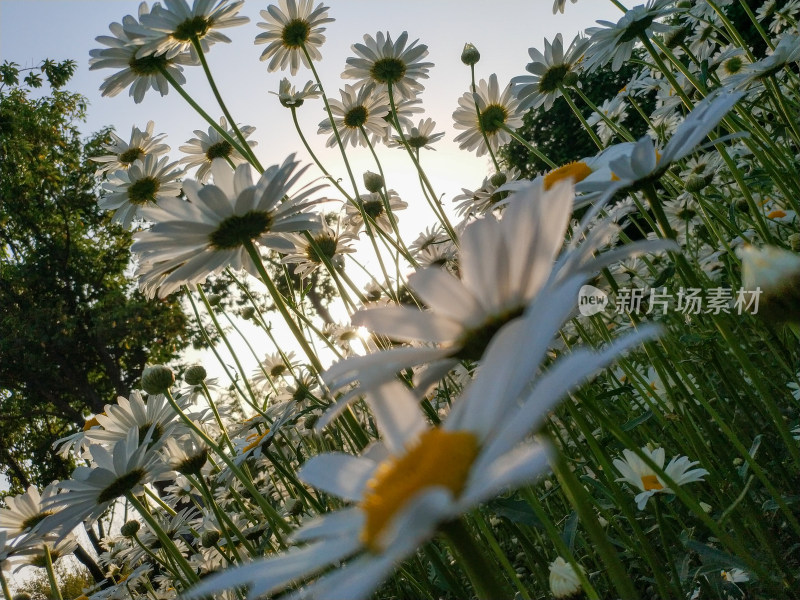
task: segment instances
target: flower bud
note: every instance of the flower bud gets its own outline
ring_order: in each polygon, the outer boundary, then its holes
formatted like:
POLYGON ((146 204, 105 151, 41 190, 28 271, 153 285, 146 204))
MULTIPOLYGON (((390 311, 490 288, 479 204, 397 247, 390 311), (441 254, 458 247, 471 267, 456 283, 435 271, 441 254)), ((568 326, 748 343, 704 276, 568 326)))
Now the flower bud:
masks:
POLYGON ((125 523, 121 526, 120 533, 125 537, 132 537, 140 530, 141 524, 136 520, 130 520, 125 523))
POLYGON ((500 172, 496 172, 490 177, 490 181, 491 185, 497 188, 503 185, 507 182, 507 177, 504 173, 500 172))
POLYGON ((207 296, 207 300, 210 306, 217 306, 221 301, 222 300, 222 296, 218 294, 210 294, 207 296))
POLYGON ((299 516, 303 512, 304 508, 302 502, 296 499, 289 499, 285 505, 286 510, 289 515, 295 516, 299 516))
POLYGON ((254 307, 250 306, 245 306, 247 307, 242 308, 241 313, 242 318, 246 319, 250 319, 254 316, 255 312, 255 311, 254 307))
POLYGON ((221 536, 220 532, 215 530, 207 530, 202 534, 201 539, 202 546, 205 548, 211 548, 215 546, 219 540, 221 536))
POLYGON ((791 322, 800 323, 800 255, 792 251, 773 246, 765 246, 759 249, 753 246, 745 246, 738 251, 742 262, 742 287, 752 293, 761 293, 758 308, 758 313, 769 319, 779 322, 791 322))
POLYGON ((470 43, 466 43, 462 51, 461 57, 461 61, 467 66, 471 66, 477 63, 480 59, 480 53, 474 45, 470 43))
POLYGON ((175 379, 174 374, 171 369, 163 365, 156 365, 145 368, 142 374, 141 381, 142 389, 149 394, 153 395, 163 393, 169 389, 174 383, 175 379))
POLYGON ((202 383, 206 379, 207 375, 205 368, 201 365, 194 365, 187 368, 187 369, 184 375, 184 380, 186 384, 194 386, 202 383))
POLYGON ((363 175, 363 179, 365 186, 369 192, 373 193, 377 193, 383 188, 384 184, 384 179, 380 175, 370 171, 366 171, 363 175))
POLYGON ((787 239, 792 250, 796 252, 800 252, 800 233, 794 233, 789 235, 787 239))

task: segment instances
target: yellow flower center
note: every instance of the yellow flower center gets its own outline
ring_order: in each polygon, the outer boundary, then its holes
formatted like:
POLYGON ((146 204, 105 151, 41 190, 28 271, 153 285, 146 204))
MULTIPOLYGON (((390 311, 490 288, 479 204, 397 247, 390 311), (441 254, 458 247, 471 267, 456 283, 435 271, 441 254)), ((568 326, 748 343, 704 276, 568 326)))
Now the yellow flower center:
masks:
POLYGON ((552 188, 556 183, 569 178, 575 183, 582 181, 592 173, 592 171, 587 164, 581 161, 573 161, 557 168, 547 173, 544 177, 544 188, 546 191, 552 188))
MULTIPOLYGON (((96 426, 99 426, 100 424, 97 418, 97 416, 93 416, 87 420, 86 421, 83 428, 83 431, 87 431, 96 426)), ((105 412, 103 412, 102 415, 105 415, 105 412)))
POLYGON ((248 435, 246 439, 250 441, 250 443, 244 447, 243 452, 249 451, 255 448, 260 445, 265 436, 269 433, 269 428, 265 432, 261 433, 255 433, 248 435))
POLYGON ((479 452, 478 440, 473 433, 464 431, 446 431, 438 428, 429 430, 421 435, 418 441, 404 455, 388 459, 379 466, 374 476, 367 484, 367 491, 360 506, 366 515, 365 526, 361 533, 361 540, 371 551, 380 552, 383 548, 378 540, 397 512, 422 491, 433 486, 447 488, 456 498, 460 495, 465 485, 473 463, 479 452))
POLYGON ((645 491, 658 490, 664 489, 664 486, 659 482, 658 478, 654 475, 643 475, 641 479, 645 491))
POLYGON ((778 209, 770 212, 767 216, 768 218, 773 219, 782 218, 786 216, 786 212, 782 210, 778 209))

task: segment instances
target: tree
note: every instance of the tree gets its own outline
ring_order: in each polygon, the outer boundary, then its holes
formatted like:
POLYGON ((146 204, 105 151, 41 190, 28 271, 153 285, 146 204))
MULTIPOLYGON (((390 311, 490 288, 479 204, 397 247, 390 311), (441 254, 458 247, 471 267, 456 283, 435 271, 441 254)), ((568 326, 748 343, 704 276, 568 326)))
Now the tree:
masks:
POLYGON ((186 346, 189 336, 186 321, 177 299, 153 302, 136 292, 130 278, 130 232, 110 223, 109 214, 97 207, 98 189, 90 156, 101 154, 108 130, 83 143, 75 123, 84 117, 85 101, 80 95, 60 90, 72 74, 74 63, 45 61, 38 69, 31 69, 19 85, 20 68, 11 62, 0 66, 0 313, 0 470, 10 482, 12 494, 31 484, 43 485, 69 475, 72 467, 51 448, 55 440, 83 426, 85 414, 99 412, 118 395, 128 395, 147 362, 169 362, 186 346), (40 71, 49 80, 51 93, 34 100, 29 88, 42 86, 40 71))

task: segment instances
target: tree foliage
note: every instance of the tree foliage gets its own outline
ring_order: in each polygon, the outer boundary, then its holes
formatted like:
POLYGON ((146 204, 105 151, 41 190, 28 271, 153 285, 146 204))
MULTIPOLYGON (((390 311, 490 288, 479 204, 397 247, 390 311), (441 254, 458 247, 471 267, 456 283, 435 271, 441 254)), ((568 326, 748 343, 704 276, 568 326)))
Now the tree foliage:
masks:
MULTIPOLYGON (((13 493, 30 484, 42 485, 69 475, 70 467, 50 448, 53 441, 83 426, 85 413, 98 412, 118 395, 127 395, 147 362, 168 362, 187 344, 187 322, 177 300, 150 302, 132 288, 129 260, 130 233, 110 223, 109 215, 97 207, 98 189, 90 156, 104 153, 101 146, 109 132, 102 132, 83 143, 75 123, 85 115, 85 100, 80 95, 59 90, 71 74, 74 63, 45 61, 39 69, 51 84, 51 93, 35 99, 28 88, 18 84, 20 70, 12 63, 4 63, 0 71, 0 296, 0 472, 9 479, 13 493)), ((31 79, 30 73, 22 80, 30 87, 39 87, 41 79, 31 79)))

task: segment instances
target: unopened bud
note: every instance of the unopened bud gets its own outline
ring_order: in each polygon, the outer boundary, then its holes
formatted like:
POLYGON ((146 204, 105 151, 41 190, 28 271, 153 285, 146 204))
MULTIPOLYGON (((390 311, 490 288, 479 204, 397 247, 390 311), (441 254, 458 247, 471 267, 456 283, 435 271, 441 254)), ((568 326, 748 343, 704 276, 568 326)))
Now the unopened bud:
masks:
POLYGON ((141 381, 142 389, 149 394, 153 395, 157 394, 161 394, 168 390, 174 383, 175 379, 174 374, 171 369, 163 365, 155 365, 150 367, 145 368, 142 374, 141 381))
POLYGON ((184 375, 184 380, 186 384, 194 386, 202 383, 206 379, 207 375, 205 368, 201 365, 194 365, 187 368, 187 369, 184 375))
POLYGON ((480 53, 476 47, 471 43, 466 43, 462 51, 461 57, 461 61, 466 65, 471 66, 477 63, 480 59, 480 53))
POLYGON ((384 180, 382 176, 370 171, 366 171, 363 175, 363 179, 365 186, 369 192, 373 193, 377 193, 383 188, 384 184, 384 180))
POLYGON ((800 233, 794 233, 789 235, 787 239, 792 250, 796 252, 800 252, 800 233))
POLYGON ((222 296, 218 294, 210 294, 207 296, 207 300, 210 306, 217 306, 221 301, 222 300, 222 296))
POLYGON ((202 534, 201 539, 202 546, 205 548, 211 548, 215 546, 219 540, 221 536, 220 532, 215 530, 207 530, 202 534))
POLYGON ((254 307, 250 306, 245 306, 247 307, 242 308, 241 313, 242 318, 246 319, 250 319, 254 316, 255 312, 255 311, 254 307))
POLYGON ((573 71, 569 71, 569 72, 565 74, 562 81, 563 81, 564 86, 569 87, 574 87, 579 82, 579 77, 577 73, 573 71))
POLYGON ((136 520, 130 520, 125 523, 121 526, 120 533, 125 537, 132 537, 140 530, 141 524, 136 520))

